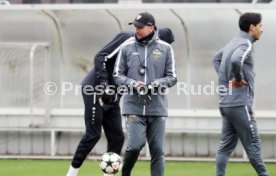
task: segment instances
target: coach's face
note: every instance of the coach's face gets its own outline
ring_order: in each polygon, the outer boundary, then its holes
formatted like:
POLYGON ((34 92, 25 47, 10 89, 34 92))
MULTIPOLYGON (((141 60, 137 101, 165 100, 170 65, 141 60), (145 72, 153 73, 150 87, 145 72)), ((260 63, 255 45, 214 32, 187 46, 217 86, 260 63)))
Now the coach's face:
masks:
POLYGON ((258 40, 263 32, 263 30, 262 23, 258 23, 256 26, 252 25, 250 27, 252 32, 252 36, 257 40, 258 40))
POLYGON ((152 33, 154 30, 154 26, 146 26, 148 25, 140 27, 139 26, 135 26, 135 32, 137 39, 140 39, 145 37, 152 33))

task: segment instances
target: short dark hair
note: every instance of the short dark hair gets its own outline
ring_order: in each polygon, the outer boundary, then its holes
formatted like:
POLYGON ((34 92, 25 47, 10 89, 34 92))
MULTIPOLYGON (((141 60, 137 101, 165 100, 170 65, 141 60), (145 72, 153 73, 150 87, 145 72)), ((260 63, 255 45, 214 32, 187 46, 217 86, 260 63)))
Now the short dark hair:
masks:
POLYGON ((244 31, 245 32, 249 32, 249 28, 252 23, 255 26, 261 22, 262 18, 261 14, 260 13, 256 13, 248 12, 246 13, 245 13, 240 16, 239 23, 240 30, 244 31))

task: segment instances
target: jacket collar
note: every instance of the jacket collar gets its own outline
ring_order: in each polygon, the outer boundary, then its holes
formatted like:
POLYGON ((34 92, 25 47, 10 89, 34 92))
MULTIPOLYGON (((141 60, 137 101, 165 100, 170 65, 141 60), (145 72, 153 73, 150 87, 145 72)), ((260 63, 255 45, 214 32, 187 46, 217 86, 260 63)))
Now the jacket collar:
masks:
MULTIPOLYGON (((152 43, 158 39, 158 32, 154 31, 154 34, 152 38, 146 45, 148 45, 152 43)), ((137 41, 136 37, 135 36, 136 43, 142 45, 144 45, 142 43, 137 41)))
POLYGON ((243 31, 241 31, 239 35, 241 37, 247 39, 252 43, 253 43, 257 40, 255 38, 248 33, 243 31))

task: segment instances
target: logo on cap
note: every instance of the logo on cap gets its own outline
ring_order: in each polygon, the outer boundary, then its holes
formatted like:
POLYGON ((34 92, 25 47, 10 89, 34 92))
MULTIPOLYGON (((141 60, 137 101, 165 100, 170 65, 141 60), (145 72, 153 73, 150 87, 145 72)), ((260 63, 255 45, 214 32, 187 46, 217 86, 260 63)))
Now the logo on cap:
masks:
POLYGON ((139 27, 142 27, 146 25, 151 26, 155 26, 155 20, 153 16, 149 13, 148 12, 144 12, 139 14, 135 17, 135 18, 133 22, 128 23, 129 25, 133 25, 132 24, 139 27))
POLYGON ((139 14, 136 18, 136 20, 138 20, 142 18, 141 14, 140 16, 139 14))

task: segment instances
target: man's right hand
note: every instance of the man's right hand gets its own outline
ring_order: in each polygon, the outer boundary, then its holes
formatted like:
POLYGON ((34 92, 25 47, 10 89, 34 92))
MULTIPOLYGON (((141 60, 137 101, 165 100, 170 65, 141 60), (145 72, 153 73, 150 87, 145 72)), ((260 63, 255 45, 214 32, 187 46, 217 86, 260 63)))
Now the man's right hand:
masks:
POLYGON ((139 102, 144 105, 149 104, 151 101, 152 100, 150 95, 148 94, 149 92, 149 90, 147 90, 148 88, 145 84, 144 82, 140 81, 136 81, 133 85, 133 86, 136 90, 138 94, 139 102))
POLYGON ((145 83, 141 81, 136 81, 133 85, 133 87, 137 89, 137 88, 145 85, 145 83))
POLYGON ((138 95, 144 95, 148 94, 148 90, 146 89, 148 89, 146 85, 145 87, 145 83, 141 81, 136 81, 133 85, 134 89, 137 91, 138 95))

